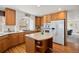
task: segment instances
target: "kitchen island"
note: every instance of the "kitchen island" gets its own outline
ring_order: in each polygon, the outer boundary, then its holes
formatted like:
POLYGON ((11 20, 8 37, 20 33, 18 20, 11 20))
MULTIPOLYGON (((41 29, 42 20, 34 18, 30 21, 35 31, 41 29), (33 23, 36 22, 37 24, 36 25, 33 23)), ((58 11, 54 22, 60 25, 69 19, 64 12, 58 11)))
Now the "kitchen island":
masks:
POLYGON ((40 32, 36 32, 38 33, 34 33, 25 35, 26 36, 25 40, 26 48, 26 52, 31 53, 39 52, 43 53, 48 52, 52 52, 53 48, 52 49, 53 45, 52 47, 53 36, 49 33, 45 33, 43 34, 40 32))

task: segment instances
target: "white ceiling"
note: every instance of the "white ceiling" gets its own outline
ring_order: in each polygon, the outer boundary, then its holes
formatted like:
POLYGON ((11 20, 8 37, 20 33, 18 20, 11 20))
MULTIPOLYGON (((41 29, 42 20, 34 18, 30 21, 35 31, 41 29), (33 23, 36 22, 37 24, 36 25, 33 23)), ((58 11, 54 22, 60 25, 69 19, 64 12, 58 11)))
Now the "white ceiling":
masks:
POLYGON ((79 10, 79 6, 77 5, 40 5, 40 8, 39 5, 0 5, 1 8, 5 8, 3 7, 7 8, 5 7, 11 8, 22 11, 26 13, 28 13, 36 16, 40 16, 52 13, 54 13, 61 10, 65 10, 70 11, 79 10))

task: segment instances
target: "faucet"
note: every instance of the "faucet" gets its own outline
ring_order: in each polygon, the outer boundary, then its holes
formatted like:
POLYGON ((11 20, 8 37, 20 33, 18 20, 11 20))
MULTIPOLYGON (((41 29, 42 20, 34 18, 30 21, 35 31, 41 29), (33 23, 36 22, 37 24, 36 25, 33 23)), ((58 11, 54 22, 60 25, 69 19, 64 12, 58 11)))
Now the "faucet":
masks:
POLYGON ((11 32, 9 28, 8 27, 8 32, 11 32))

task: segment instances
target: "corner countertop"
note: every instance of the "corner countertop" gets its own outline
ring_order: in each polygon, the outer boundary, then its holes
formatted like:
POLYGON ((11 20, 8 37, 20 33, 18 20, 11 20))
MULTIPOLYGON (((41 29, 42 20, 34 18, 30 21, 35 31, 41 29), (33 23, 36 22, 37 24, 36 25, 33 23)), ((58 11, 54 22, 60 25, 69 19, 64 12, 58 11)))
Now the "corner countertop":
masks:
POLYGON ((2 36, 15 33, 24 32, 22 31, 17 31, 15 32, 0 32, 0 36, 2 36))
POLYGON ((0 32, 0 36, 2 36, 15 33, 25 32, 29 33, 34 32, 39 32, 34 30, 35 31, 26 30, 28 31, 21 31, 9 32, 0 32))
POLYGON ((41 34, 41 32, 36 32, 38 33, 27 34, 24 36, 37 40, 44 40, 48 39, 53 38, 53 35, 50 33, 45 32, 44 34, 41 34))

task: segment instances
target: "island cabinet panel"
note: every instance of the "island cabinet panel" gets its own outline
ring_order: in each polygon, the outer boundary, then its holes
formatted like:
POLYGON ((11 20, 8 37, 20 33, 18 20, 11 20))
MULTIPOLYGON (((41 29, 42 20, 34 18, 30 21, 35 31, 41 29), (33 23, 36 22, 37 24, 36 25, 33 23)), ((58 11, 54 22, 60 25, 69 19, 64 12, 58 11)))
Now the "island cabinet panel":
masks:
POLYGON ((52 42, 53 38, 51 34, 47 33, 44 33, 42 36, 41 32, 39 32, 37 33, 27 34, 26 37, 25 41, 26 47, 26 52, 34 52, 32 53, 38 52, 42 53, 49 52, 53 52, 49 49, 52 49, 52 42))
POLYGON ((39 52, 43 53, 48 52, 53 52, 52 47, 52 38, 49 39, 40 41, 35 40, 37 41, 35 41, 36 45, 35 43, 36 47, 36 51, 39 52))
POLYGON ((6 21, 6 25, 15 25, 16 23, 16 11, 12 9, 9 8, 5 8, 5 13, 6 21))
POLYGON ((26 37, 25 41, 26 45, 25 43, 26 48, 26 52, 30 53, 34 53, 35 51, 35 41, 27 37, 26 37))

